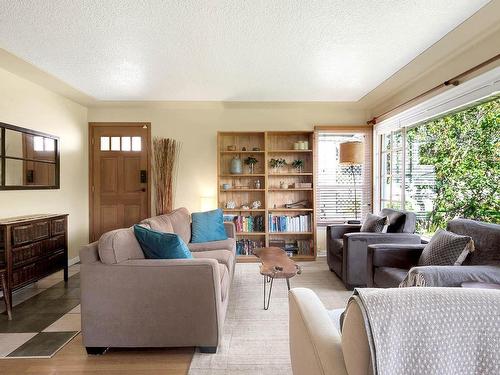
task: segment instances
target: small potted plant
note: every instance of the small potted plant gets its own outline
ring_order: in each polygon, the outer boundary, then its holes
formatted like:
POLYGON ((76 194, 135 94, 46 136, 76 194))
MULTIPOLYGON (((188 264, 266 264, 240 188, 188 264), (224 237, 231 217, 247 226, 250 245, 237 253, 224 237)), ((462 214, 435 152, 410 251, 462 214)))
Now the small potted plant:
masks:
POLYGON ((300 159, 295 159, 297 160, 293 160, 292 164, 291 164, 293 168, 298 172, 296 173, 302 173, 304 164, 304 160, 300 159))
POLYGON ((279 173, 281 169, 282 168, 287 165, 287 164, 286 160, 282 158, 277 158, 279 159, 272 158, 271 160, 270 158, 270 163, 271 169, 272 167, 275 172, 275 173, 279 173))
POLYGON ((258 162, 258 160, 253 156, 249 156, 244 160, 245 164, 249 166, 250 173, 253 174, 254 172, 254 167, 258 162))

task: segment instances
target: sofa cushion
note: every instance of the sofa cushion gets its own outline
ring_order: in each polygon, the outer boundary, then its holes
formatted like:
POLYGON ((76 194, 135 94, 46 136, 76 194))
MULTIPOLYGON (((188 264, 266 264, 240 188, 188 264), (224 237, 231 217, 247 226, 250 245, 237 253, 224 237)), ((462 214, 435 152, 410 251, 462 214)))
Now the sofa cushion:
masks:
POLYGON ((414 233, 416 228, 416 217, 415 213, 408 211, 404 211, 387 208, 385 208, 380 211, 379 216, 386 216, 388 219, 387 233, 414 233))
POLYGON ((165 233, 146 228, 139 225, 134 225, 134 232, 147 259, 191 259, 192 255, 187 246, 177 234, 173 233, 165 233))
POLYGON ((221 264, 226 265, 229 271, 231 278, 234 272, 235 260, 235 256, 233 252, 226 250, 210 250, 212 251, 192 252, 194 258, 204 258, 215 259, 221 264))
POLYGON ((408 273, 408 269, 404 269, 389 267, 376 267, 374 273, 374 282, 377 287, 387 288, 398 287, 399 285, 405 278, 408 273))
POLYGON ((211 250, 220 250, 224 249, 235 253, 236 249, 236 240, 233 238, 229 238, 221 241, 215 241, 200 243, 189 243, 188 245, 189 249, 193 252, 197 252, 211 250))
POLYGON ((387 221, 387 217, 383 217, 369 213, 366 216, 366 217, 360 230, 360 232, 364 232, 381 233, 384 228, 387 221))
POLYGON ((201 243, 205 242, 225 240, 228 238, 225 229, 223 219, 223 213, 221 209, 212 210, 212 211, 193 213, 192 216, 192 234, 191 243, 201 243))
POLYGON ((343 240, 342 238, 340 239, 331 239, 331 250, 333 255, 336 255, 342 257, 343 255, 343 240))
POLYGON ((144 254, 134 234, 133 228, 123 228, 104 233, 100 238, 98 242, 98 251, 101 262, 108 264, 114 264, 131 259, 144 259, 144 254))
POLYGON ((440 229, 433 236, 430 241, 425 247, 418 262, 418 266, 442 266, 461 265, 465 259, 469 252, 473 250, 473 242, 471 237, 460 235, 440 229))
POLYGON ((141 221, 140 224, 149 228, 156 231, 168 233, 174 233, 174 230, 168 215, 161 215, 149 218, 148 218, 141 221))
POLYGON ((466 265, 500 265, 500 225, 496 224, 488 223, 466 219, 454 219, 449 222, 446 229, 457 234, 470 236, 473 240, 475 249, 466 259, 463 264, 466 265))
POLYGON ((186 244, 190 242, 191 238, 191 219, 189 211, 185 208, 179 208, 166 215, 168 217, 173 228, 173 231, 179 235, 186 244))

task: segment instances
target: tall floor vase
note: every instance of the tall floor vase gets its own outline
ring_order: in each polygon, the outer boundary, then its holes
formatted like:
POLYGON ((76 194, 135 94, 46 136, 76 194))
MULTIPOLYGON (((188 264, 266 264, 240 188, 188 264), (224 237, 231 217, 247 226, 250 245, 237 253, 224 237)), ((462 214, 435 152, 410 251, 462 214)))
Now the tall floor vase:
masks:
POLYGON ((156 209, 156 215, 159 215, 169 213, 173 208, 173 199, 177 170, 178 158, 180 150, 180 144, 177 140, 158 137, 153 138, 153 179, 155 195, 156 209))

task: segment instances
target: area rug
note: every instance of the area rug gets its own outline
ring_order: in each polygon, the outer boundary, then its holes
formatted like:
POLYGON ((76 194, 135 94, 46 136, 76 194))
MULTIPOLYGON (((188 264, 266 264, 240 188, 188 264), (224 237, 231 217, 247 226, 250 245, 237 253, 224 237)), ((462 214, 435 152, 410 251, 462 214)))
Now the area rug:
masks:
MULTIPOLYGON (((228 310, 225 323, 222 341, 216 354, 204 354, 196 351, 193 357, 189 371, 189 375, 237 375, 241 374, 284 375, 292 374, 290 360, 288 334, 288 308, 287 289, 285 280, 275 280, 273 287, 272 297, 269 310, 265 311, 263 307, 263 286, 258 264, 239 263, 236 267, 235 276, 231 290, 228 310)), ((305 287, 314 290, 325 305, 327 309, 343 308, 352 292, 346 290, 341 282, 328 268, 325 257, 320 257, 316 262, 301 262, 303 273, 291 279, 291 287, 305 287)))
POLYGON ((37 293, 30 298, 18 304, 13 307, 13 320, 9 321, 4 313, 0 315, 0 359, 41 358, 50 358, 75 337, 80 331, 80 305, 79 292, 80 278, 78 273, 70 278, 67 283, 61 281, 52 286, 37 293))

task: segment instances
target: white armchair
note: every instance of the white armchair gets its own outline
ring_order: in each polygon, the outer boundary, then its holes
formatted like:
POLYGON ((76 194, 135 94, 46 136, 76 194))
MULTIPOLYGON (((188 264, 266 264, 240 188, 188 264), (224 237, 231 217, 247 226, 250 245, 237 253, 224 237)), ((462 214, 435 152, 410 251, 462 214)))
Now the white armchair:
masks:
POLYGON ((289 329, 291 362, 294 375, 372 375, 371 359, 369 346, 361 311, 356 302, 349 302, 344 319, 342 336, 328 311, 313 291, 303 288, 294 288, 289 293, 289 329))

